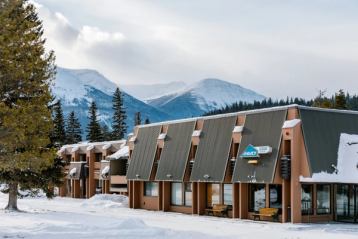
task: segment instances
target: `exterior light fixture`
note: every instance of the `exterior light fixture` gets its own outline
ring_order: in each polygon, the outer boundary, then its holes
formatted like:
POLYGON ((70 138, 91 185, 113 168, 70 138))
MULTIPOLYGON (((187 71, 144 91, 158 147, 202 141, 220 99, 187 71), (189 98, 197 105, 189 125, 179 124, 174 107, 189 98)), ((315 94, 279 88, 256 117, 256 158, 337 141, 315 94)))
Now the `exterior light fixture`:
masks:
POLYGON ((172 175, 171 174, 167 174, 166 177, 168 178, 172 178, 172 175))
POLYGON ((209 179, 211 177, 207 174, 206 173, 203 177, 206 179, 209 179))

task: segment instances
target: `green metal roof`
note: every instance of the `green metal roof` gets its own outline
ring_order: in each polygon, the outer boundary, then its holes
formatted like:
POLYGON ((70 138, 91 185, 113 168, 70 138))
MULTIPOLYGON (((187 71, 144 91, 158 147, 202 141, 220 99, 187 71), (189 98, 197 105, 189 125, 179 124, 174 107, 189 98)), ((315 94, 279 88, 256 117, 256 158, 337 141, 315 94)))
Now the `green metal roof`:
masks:
POLYGON ((286 118, 287 109, 281 109, 279 110, 255 113, 246 115, 245 123, 241 141, 239 148, 239 152, 236 163, 232 180, 234 182, 246 182, 269 183, 273 181, 280 146, 282 126, 286 118), (272 153, 268 154, 262 154, 258 159, 258 165, 248 163, 250 158, 241 158, 240 156, 249 145, 258 146, 268 146, 272 147, 272 153))
POLYGON ((237 116, 230 116, 226 117, 209 119, 204 120, 204 122, 199 144, 197 150, 194 163, 193 169, 191 175, 191 181, 199 181, 218 182, 222 182, 224 179, 226 167, 229 155, 232 137, 232 132, 234 128, 236 122, 237 116))
POLYGON ((196 121, 190 121, 188 122, 178 123, 169 125, 165 140, 164 147, 162 151, 160 159, 156 176, 156 180, 182 181, 184 176, 185 169, 188 159, 190 149, 191 145, 191 139, 193 131, 194 130, 196 121))
POLYGON ((132 156, 130 160, 127 175, 127 179, 132 180, 149 180, 152 168, 154 162, 157 145, 157 139, 160 133, 162 125, 155 125, 157 126, 139 128, 134 147, 132 156))
POLYGON ((307 154, 311 173, 317 173, 324 171, 331 173, 335 170, 331 165, 337 166, 337 159, 340 136, 341 133, 354 134, 358 134, 358 116, 357 112, 330 110, 323 110, 314 108, 300 107, 299 110, 302 123, 302 127, 307 154))

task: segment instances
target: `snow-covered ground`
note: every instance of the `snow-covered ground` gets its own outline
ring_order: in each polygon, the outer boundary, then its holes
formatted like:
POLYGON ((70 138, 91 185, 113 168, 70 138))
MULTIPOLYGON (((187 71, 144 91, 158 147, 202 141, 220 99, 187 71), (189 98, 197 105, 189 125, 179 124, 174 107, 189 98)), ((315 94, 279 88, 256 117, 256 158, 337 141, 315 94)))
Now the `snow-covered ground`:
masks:
MULTIPOLYGON (((276 239, 323 238, 327 239, 340 238, 348 239, 353 238, 358 238, 358 225, 348 224, 300 224, 296 225, 264 222, 255 222, 246 220, 230 219, 201 216, 184 215, 176 213, 168 213, 126 209, 127 199, 120 196, 98 196, 89 200, 62 198, 57 198, 50 200, 43 198, 28 198, 19 200, 19 206, 24 212, 17 213, 0 210, 0 238, 57 238, 61 239, 66 238, 119 238, 123 239, 130 238, 193 238, 197 239, 224 238, 255 238, 276 239)), ((0 193, 0 207, 5 207, 7 200, 6 195, 0 193)))

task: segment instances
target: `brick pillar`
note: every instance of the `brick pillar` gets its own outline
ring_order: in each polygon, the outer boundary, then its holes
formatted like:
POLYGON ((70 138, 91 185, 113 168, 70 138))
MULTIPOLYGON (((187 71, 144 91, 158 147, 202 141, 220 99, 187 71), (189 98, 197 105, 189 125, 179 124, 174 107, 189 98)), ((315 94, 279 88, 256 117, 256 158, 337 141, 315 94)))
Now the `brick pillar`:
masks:
POLYGON ((240 191, 240 184, 238 183, 233 183, 233 218, 239 218, 240 216, 239 208, 240 198, 239 199, 240 191))
POLYGON ((198 214, 198 186, 197 184, 199 183, 193 182, 192 185, 192 214, 198 214))
POLYGON ((141 181, 132 181, 133 183, 133 188, 132 186, 133 190, 132 189, 133 193, 133 208, 140 208, 140 199, 141 193, 140 195, 141 189, 141 181))
POLYGON ((199 215, 203 215, 205 213, 206 203, 206 183, 200 182, 197 183, 198 188, 197 192, 198 202, 198 206, 197 211, 199 215))
POLYGON ((170 182, 168 182, 164 181, 163 183, 162 192, 163 190, 162 195, 162 210, 164 211, 168 211, 170 206, 170 199, 171 195, 170 188, 170 182))
POLYGON ((80 194, 81 190, 80 185, 80 180, 72 180, 72 197, 75 198, 80 198, 80 194))
POLYGON ((239 218, 243 219, 247 219, 248 217, 248 192, 248 183, 240 183, 239 192, 239 218))
POLYGON ((94 149, 88 151, 86 156, 88 160, 87 162, 89 167, 88 174, 89 172, 87 180, 88 185, 87 196, 89 198, 96 194, 95 193, 96 188, 94 174, 94 168, 95 158, 94 149))
POLYGON ((283 223, 288 222, 288 210, 290 206, 290 181, 288 180, 283 180, 282 189, 282 221, 283 223))

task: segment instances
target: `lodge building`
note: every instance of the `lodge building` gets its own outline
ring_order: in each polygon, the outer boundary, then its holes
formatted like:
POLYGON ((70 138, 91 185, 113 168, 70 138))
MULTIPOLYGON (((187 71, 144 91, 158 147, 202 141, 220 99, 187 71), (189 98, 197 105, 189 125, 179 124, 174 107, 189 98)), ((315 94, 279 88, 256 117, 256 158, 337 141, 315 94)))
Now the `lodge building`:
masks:
POLYGON ((77 198, 89 198, 98 193, 115 193, 127 195, 127 183, 126 176, 128 157, 128 148, 126 140, 120 140, 116 141, 101 142, 89 143, 82 143, 70 145, 65 145, 58 151, 58 155, 64 160, 66 161, 65 172, 65 182, 63 186, 59 188, 59 196, 63 196, 77 198))
POLYGON ((129 153, 127 179, 130 208, 176 212, 201 215, 214 215, 245 219, 273 220, 296 223, 305 222, 334 221, 358 222, 358 113, 351 111, 343 111, 290 105, 286 106, 220 115, 173 121, 137 126, 128 141, 129 153))

